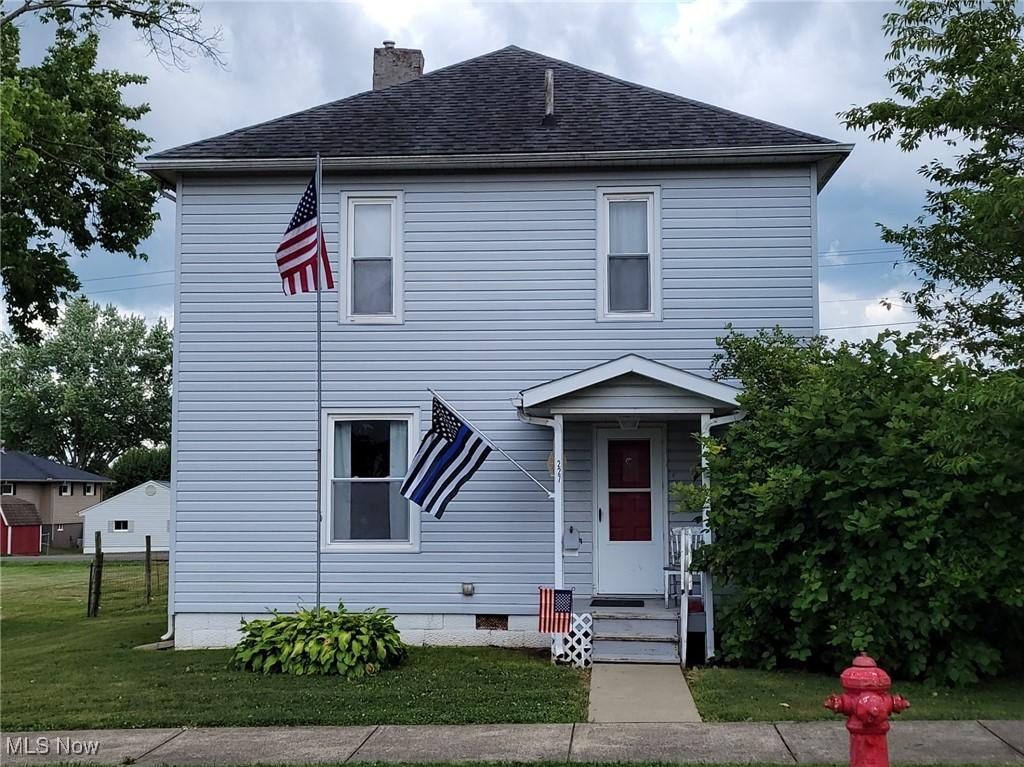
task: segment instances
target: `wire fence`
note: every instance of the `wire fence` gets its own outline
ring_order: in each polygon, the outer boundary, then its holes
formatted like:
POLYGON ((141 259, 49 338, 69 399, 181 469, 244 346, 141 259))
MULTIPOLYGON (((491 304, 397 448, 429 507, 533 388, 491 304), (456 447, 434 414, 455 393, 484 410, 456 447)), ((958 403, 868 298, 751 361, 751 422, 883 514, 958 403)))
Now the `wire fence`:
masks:
POLYGON ((134 609, 166 599, 168 588, 168 562, 164 559, 138 560, 124 560, 105 557, 100 566, 95 558, 89 566, 88 602, 89 615, 134 609), (149 571, 147 579, 147 563, 149 571))

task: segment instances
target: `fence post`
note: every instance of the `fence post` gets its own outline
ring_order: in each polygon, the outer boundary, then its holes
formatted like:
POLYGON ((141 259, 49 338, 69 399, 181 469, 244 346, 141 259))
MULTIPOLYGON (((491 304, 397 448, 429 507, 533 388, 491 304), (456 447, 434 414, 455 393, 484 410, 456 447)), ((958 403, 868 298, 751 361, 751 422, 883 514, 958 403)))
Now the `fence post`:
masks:
POLYGON ((93 606, 94 572, 95 563, 93 560, 90 564, 87 597, 87 617, 93 617, 93 606))
POLYGON ((95 554, 93 572, 92 617, 98 616, 100 605, 102 586, 103 554, 102 549, 101 530, 95 531, 95 554))
POLYGON ((147 605, 151 602, 152 592, 152 560, 151 539, 151 535, 145 535, 145 597, 147 605))

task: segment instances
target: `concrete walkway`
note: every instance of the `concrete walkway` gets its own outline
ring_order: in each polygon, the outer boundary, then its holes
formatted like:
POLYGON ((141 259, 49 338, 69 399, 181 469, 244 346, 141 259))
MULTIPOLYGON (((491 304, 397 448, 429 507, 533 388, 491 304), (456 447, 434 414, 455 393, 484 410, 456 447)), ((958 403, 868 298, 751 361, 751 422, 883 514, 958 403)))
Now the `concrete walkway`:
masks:
POLYGON ((597 663, 592 668, 589 716, 589 722, 654 723, 658 722, 699 723, 701 719, 679 665, 627 664, 597 663))
MULTIPOLYGON (((769 723, 601 723, 516 725, 215 728, 3 733, 3 765, 33 765, 78 762, 100 764, 177 765, 224 765, 332 762, 577 762, 750 763, 792 764, 814 762, 847 763, 847 734, 841 722, 769 723)), ((892 759, 895 764, 1024 764, 1024 721, 896 722, 889 736, 892 759)))

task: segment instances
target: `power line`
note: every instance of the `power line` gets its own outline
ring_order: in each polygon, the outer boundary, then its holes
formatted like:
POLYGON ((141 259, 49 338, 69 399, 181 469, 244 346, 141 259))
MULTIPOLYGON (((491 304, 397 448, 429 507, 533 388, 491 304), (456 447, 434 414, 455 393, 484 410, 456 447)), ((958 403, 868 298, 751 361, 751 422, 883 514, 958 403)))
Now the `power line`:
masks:
POLYGON ((136 274, 131 274, 115 275, 83 279, 79 280, 83 283, 121 279, 125 279, 141 277, 147 277, 158 274, 174 273, 175 269, 167 269, 165 270, 161 270, 136 274))
POLYGON ((882 260, 877 260, 854 262, 831 264, 819 264, 819 268, 847 267, 854 266, 859 266, 875 264, 890 264, 895 265, 899 263, 909 263, 904 259, 884 259, 882 260))
POLYGON ((919 321, 907 321, 905 322, 882 323, 842 326, 836 326, 819 328, 821 331, 825 331, 849 329, 856 329, 882 327, 886 327, 910 325, 914 325, 919 324, 919 321))
POLYGON ((104 294, 102 293, 119 292, 133 290, 140 290, 159 287, 167 287, 174 286, 175 282, 166 282, 164 283, 156 283, 148 285, 125 287, 101 290, 99 291, 90 291, 87 295, 104 294))
POLYGON ((869 298, 853 298, 835 299, 819 300, 819 303, 835 303, 858 302, 871 302, 875 301, 880 302, 886 302, 890 303, 894 306, 906 308, 914 308, 908 304, 899 303, 897 299, 893 299, 886 297, 873 297, 869 298))
POLYGON ((901 252, 903 248, 895 247, 883 247, 881 248, 867 248, 859 249, 839 250, 819 251, 818 255, 823 256, 836 255, 865 254, 881 252, 901 252))

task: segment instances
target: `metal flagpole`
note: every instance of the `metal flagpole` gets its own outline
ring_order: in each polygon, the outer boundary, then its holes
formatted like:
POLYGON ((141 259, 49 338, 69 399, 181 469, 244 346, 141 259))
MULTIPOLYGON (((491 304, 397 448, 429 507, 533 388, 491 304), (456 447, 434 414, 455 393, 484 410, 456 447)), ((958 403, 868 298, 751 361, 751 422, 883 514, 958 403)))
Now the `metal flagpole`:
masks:
POLYGON ((317 226, 316 241, 316 278, 315 282, 316 304, 316 412, 317 436, 316 509, 316 610, 321 608, 321 539, 322 517, 322 412, 321 376, 322 368, 321 341, 321 311, 322 265, 324 258, 322 250, 321 188, 322 174, 322 163, 319 151, 316 156, 315 181, 317 226))
POLYGON ((484 442, 490 447, 501 454, 525 475, 546 493, 549 499, 553 499, 555 496, 553 492, 549 490, 517 461, 505 451, 495 444, 452 405, 433 389, 428 387, 428 391, 459 417, 465 423, 476 431, 484 442))

